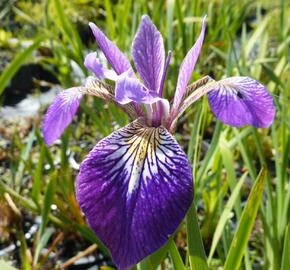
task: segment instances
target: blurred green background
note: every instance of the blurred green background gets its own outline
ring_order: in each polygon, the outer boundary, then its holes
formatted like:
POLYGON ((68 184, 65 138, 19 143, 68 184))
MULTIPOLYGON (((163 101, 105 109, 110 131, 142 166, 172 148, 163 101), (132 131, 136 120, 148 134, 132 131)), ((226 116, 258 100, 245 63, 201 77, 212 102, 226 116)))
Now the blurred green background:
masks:
MULTIPOLYGON (((76 119, 57 143, 50 147, 45 145, 41 133, 41 121, 46 108, 59 90, 82 84, 88 74, 82 62, 86 53, 97 50, 97 46, 88 27, 88 21, 94 22, 130 57, 131 43, 142 15, 147 13, 163 35, 166 50, 173 50, 173 55, 166 82, 165 95, 169 99, 173 96, 180 63, 193 44, 200 30, 202 16, 207 15, 207 31, 201 55, 192 77, 192 82, 208 74, 218 80, 226 76, 247 75, 261 81, 273 95, 277 111, 275 121, 269 129, 256 129, 249 126, 239 129, 223 125, 215 119, 209 108, 206 97, 194 104, 179 121, 176 136, 192 163, 195 180, 195 201, 209 269, 222 269, 228 254, 231 243, 250 191, 261 168, 265 168, 268 172, 261 204, 257 216, 251 217, 255 221, 249 238, 242 239, 247 244, 240 269, 290 269, 290 240, 289 236, 290 192, 289 174, 290 130, 289 104, 290 96, 290 1, 238 1, 216 0, 210 1, 194 0, 143 1, 41 0, 1 0, 0 5, 0 223, 0 269, 6 269, 3 261, 9 262, 18 269, 114 269, 107 250, 88 227, 75 199, 74 184, 80 162, 97 141, 128 122, 126 115, 117 108, 100 100, 89 97, 83 101, 76 119)), ((166 247, 155 256, 150 267, 143 261, 135 269, 179 269, 166 247)), ((175 242, 186 269, 190 266, 185 222, 175 235, 175 242)))

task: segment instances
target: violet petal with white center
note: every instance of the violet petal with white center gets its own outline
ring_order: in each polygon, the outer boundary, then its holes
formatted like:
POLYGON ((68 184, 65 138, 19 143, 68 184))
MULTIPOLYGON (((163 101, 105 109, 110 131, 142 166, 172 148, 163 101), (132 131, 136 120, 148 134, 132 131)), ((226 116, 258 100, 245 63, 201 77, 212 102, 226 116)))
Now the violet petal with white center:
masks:
POLYGON ((218 119, 227 124, 238 127, 249 124, 258 127, 269 127, 273 120, 275 115, 275 107, 273 103, 273 99, 271 95, 263 85, 255 80, 248 77, 231 77, 219 81, 214 89, 208 95, 210 107, 218 119))
POLYGON ((76 191, 78 201, 91 227, 109 249, 119 270, 126 270, 162 246, 174 232, 184 217, 193 200, 193 192, 192 169, 185 154, 172 136, 164 127, 152 128, 144 127, 140 122, 136 121, 120 129, 98 143, 81 164, 80 171, 77 180, 76 191))

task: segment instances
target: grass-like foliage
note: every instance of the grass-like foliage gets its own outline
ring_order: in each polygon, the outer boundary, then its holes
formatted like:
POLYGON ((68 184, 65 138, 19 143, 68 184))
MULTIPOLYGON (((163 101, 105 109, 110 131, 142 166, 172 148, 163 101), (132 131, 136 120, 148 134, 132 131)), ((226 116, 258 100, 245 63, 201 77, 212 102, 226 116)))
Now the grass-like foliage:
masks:
MULTIPOLYGON (((192 164, 194 180, 194 202, 177 231, 162 248, 142 261, 132 269, 140 270, 171 269, 181 270, 220 269, 230 270, 235 269, 290 269, 290 238, 289 227, 290 205, 290 111, 289 107, 290 79, 289 49, 290 45, 290 5, 285 1, 222 1, 196 0, 138 1, 45 0, 41 1, 3 1, 0 12, 0 49, 13 55, 0 74, 0 90, 1 102, 5 101, 7 87, 12 78, 22 65, 29 63, 38 63, 55 76, 62 87, 67 88, 81 84, 88 73, 83 64, 85 54, 89 51, 95 51, 97 47, 87 25, 90 20, 96 23, 127 55, 142 15, 148 13, 163 35, 166 49, 173 52, 164 90, 168 97, 173 96, 181 61, 198 36, 202 17, 207 13, 207 30, 201 56, 190 81, 197 80, 208 74, 214 78, 237 76, 249 76, 263 83, 273 96, 276 108, 276 116, 272 126, 266 129, 257 129, 248 125, 240 129, 224 125, 211 115, 206 96, 202 98, 180 118, 175 135, 192 164), (4 36, 17 38, 16 43, 4 36)), ((78 172, 78 165, 100 139, 128 123, 127 116, 119 109, 98 99, 86 97, 81 103, 77 118, 53 146, 45 145, 41 132, 41 120, 37 118, 23 134, 21 125, 14 129, 1 123, 0 140, 0 262, 4 269, 13 269, 5 261, 12 261, 15 266, 24 270, 51 269, 67 269, 80 259, 93 255, 95 264, 102 265, 103 269, 114 269, 108 250, 88 226, 75 198, 75 178, 78 172), (3 249, 13 246, 13 251, 3 249), (37 228, 32 233, 31 227, 37 228)))

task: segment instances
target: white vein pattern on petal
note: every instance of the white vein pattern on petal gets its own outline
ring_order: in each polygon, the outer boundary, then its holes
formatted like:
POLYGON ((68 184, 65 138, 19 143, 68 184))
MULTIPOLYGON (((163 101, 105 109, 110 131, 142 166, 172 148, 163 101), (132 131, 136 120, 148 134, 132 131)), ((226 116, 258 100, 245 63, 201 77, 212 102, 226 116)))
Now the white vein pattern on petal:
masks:
POLYGON ((82 209, 86 216, 90 225, 104 243, 110 249, 114 262, 122 269, 126 269, 162 246, 176 229, 178 225, 184 217, 188 208, 192 202, 193 192, 192 169, 185 154, 170 133, 164 127, 144 127, 144 121, 140 118, 127 126, 116 131, 99 142, 87 156, 82 164, 77 182, 77 197, 82 209), (134 163, 140 167, 140 175, 138 175, 139 169, 135 169, 137 173, 136 179, 131 179, 134 163), (130 180, 131 182, 131 189, 129 193, 130 180), (132 251, 128 256, 128 250, 132 251), (142 161, 137 164, 138 159, 142 161))
MULTIPOLYGON (((249 101, 255 101, 254 105, 257 109, 261 108, 267 111, 271 108, 267 106, 262 102, 261 103, 262 98, 270 98, 269 94, 265 91, 265 87, 261 84, 247 77, 235 77, 233 78, 229 78, 222 80, 218 83, 220 88, 213 91, 218 91, 218 95, 226 96, 226 99, 232 97, 236 100, 242 100, 246 102, 249 101)), ((253 103, 252 104, 253 107, 253 103)))
POLYGON ((245 100, 250 100, 252 99, 250 91, 250 87, 252 87, 252 83, 250 82, 240 81, 242 82, 236 81, 232 82, 230 81, 224 82, 226 81, 220 81, 222 82, 217 82, 218 87, 219 85, 218 89, 213 90, 216 91, 218 91, 218 95, 223 96, 229 96, 233 98, 235 99, 233 100, 238 100, 238 98, 242 98, 245 100), (240 85, 236 85, 239 83, 241 83, 240 85))
MULTIPOLYGON (((141 179, 146 187, 150 178, 151 182, 155 175, 162 172, 164 181, 169 181, 172 177, 172 166, 176 167, 176 162, 179 163, 179 154, 185 154, 174 146, 176 143, 172 136, 168 135, 164 127, 152 128, 143 127, 136 123, 135 125, 126 127, 122 130, 116 132, 109 138, 110 147, 106 149, 105 167, 110 168, 108 179, 113 179, 118 176, 121 172, 124 173, 127 183, 127 199, 130 199, 131 195, 139 188, 141 179)), ((178 171, 178 167, 174 169, 178 171)))
POLYGON ((246 124, 252 124, 258 127, 267 127, 271 118, 273 119, 275 112, 272 96, 262 84, 248 77, 232 77, 220 81, 217 83, 217 87, 209 93, 209 99, 213 110, 227 123, 239 126, 246 124))

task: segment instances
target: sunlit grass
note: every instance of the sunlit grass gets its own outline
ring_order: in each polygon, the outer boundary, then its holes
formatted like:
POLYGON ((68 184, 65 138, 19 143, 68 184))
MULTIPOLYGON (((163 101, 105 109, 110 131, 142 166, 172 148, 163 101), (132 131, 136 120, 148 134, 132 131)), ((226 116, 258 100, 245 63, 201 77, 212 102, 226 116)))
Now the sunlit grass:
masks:
MULTIPOLYGON (((211 270, 223 266, 227 269, 239 269, 237 263, 243 257, 240 269, 286 269, 290 268, 289 239, 289 218, 290 194, 289 181, 290 125, 289 112, 290 68, 289 64, 290 8, 286 1, 258 1, 254 2, 242 1, 135 1, 127 0, 114 4, 110 1, 73 1, 47 0, 40 4, 31 4, 42 16, 34 21, 27 6, 14 4, 10 8, 17 14, 16 18, 22 23, 20 35, 13 31, 16 38, 34 41, 32 47, 22 48, 0 76, 0 96, 18 68, 28 60, 37 61, 54 72, 63 87, 69 87, 80 84, 87 74, 82 61, 87 50, 97 50, 92 38, 88 35, 85 44, 76 25, 85 25, 90 19, 97 24, 128 54, 141 14, 149 14, 164 36, 166 49, 174 51, 167 79, 165 93, 170 98, 174 92, 179 66, 186 52, 194 42, 198 33, 202 16, 207 13, 207 32, 202 54, 192 77, 193 81, 208 73, 215 78, 237 75, 248 75, 264 83, 274 96, 277 112, 273 125, 268 129, 256 129, 249 127, 238 129, 226 126, 217 121, 210 112, 206 97, 186 112, 179 123, 176 136, 192 163, 195 182, 195 204, 206 257, 198 243, 199 234, 193 208, 176 234, 176 246, 172 238, 166 246, 139 264, 136 269, 156 269, 161 262, 161 269, 206 269, 207 262, 211 270), (258 191, 256 195, 262 199, 257 215, 247 205, 256 203, 258 208, 258 198, 247 201, 251 190, 255 190, 258 184, 258 191), (36 56, 35 51, 41 39, 41 45, 51 49, 52 56, 36 56), (245 237, 237 246, 232 240, 241 236, 245 237), (263 194, 261 183, 266 182, 263 194), (244 222, 251 216, 251 222, 244 222), (77 18, 78 10, 82 16, 77 18), (90 17, 86 18, 86 9, 90 17), (76 66, 79 72, 76 76, 76 66)), ((87 225, 75 199, 74 182, 78 170, 76 166, 99 140, 129 121, 123 112, 99 100, 87 98, 82 103, 78 118, 67 130, 60 141, 51 147, 46 146, 41 135, 40 124, 36 125, 23 140, 16 131, 11 137, 9 148, 0 150, 8 152, 3 166, 0 184, 0 204, 5 203, 12 213, 11 232, 21 243, 21 269, 49 269, 49 253, 56 250, 63 239, 59 235, 74 235, 76 241, 82 242, 82 247, 97 244, 98 250, 109 257, 107 250, 87 225), (27 242, 23 225, 27 213, 31 216, 41 216, 38 232, 27 242)))

